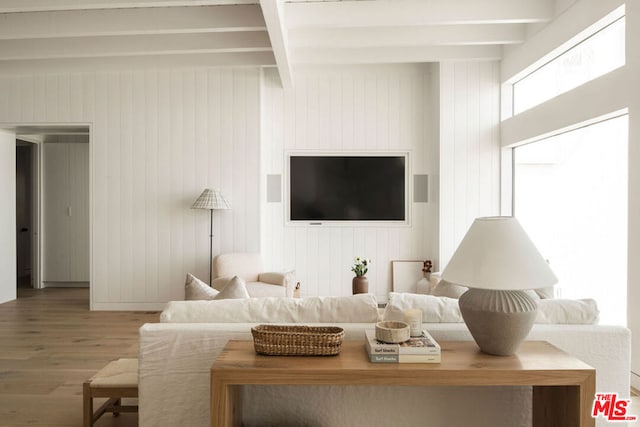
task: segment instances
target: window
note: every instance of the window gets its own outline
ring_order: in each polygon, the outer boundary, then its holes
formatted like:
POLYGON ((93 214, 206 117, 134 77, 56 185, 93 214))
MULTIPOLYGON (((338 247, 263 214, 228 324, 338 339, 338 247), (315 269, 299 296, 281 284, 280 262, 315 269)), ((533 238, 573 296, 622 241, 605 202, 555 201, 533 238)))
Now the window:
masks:
POLYGON ((552 60, 513 84, 513 113, 517 114, 579 86, 624 65, 625 61, 625 20, 623 16, 552 60))
POLYGON ((627 252, 628 116, 624 115, 526 145, 514 148, 514 212, 558 277, 557 296, 564 298, 595 298, 599 306, 601 323, 626 325, 627 252))

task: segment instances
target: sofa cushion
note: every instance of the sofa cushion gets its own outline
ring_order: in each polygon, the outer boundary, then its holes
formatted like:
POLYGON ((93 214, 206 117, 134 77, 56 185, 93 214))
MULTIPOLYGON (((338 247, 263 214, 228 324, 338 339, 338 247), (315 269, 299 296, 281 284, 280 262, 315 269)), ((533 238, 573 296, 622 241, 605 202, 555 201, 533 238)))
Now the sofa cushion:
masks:
POLYGON ((161 314, 160 321, 166 323, 327 323, 372 323, 378 320, 377 302, 374 295, 366 294, 352 296, 292 298, 276 297, 226 300, 222 301, 170 301, 161 314))
POLYGON ((537 301, 538 305, 538 314, 535 323, 558 324, 597 324, 599 320, 599 312, 596 301, 592 299, 580 299, 576 300, 564 299, 541 299, 537 301))
MULTIPOLYGON (((420 294, 428 294, 436 296, 442 296, 452 298, 459 299, 462 294, 468 290, 467 287, 449 282, 445 280, 441 279, 441 273, 431 273, 429 284, 431 289, 427 292, 416 292, 420 294)), ((554 297, 554 287, 550 287, 548 288, 542 288, 533 290, 526 290, 525 292, 534 299, 536 300, 554 297)))
MULTIPOLYGON (((391 292, 383 314, 383 320, 404 320, 404 309, 415 308, 423 311, 423 323, 456 323, 464 321, 460 312, 457 299, 427 295, 391 292)), ((534 324, 598 324, 599 312, 596 302, 592 299, 571 300, 567 299, 537 299, 538 311, 534 324)))
POLYGON ((249 298, 249 296, 246 285, 240 278, 236 276, 229 280, 223 288, 219 291, 211 287, 191 274, 187 274, 187 277, 185 285, 185 300, 189 301, 198 300, 215 300, 226 299, 249 298))
POLYGON ((463 286, 452 283, 445 280, 440 280, 435 287, 431 290, 431 295, 436 296, 440 296, 452 298, 457 299, 464 293, 469 289, 463 286))
POLYGON ((213 298, 214 300, 229 299, 246 299, 250 298, 247 289, 245 282, 240 278, 238 276, 234 276, 220 292, 213 298))
POLYGON ((403 321, 405 309, 413 308, 422 310, 423 314, 423 323, 458 323, 463 321, 458 305, 458 300, 447 297, 441 297, 430 295, 391 292, 383 314, 383 320, 392 320, 403 321))
POLYGON ((536 289, 534 290, 538 296, 542 299, 551 299, 555 297, 555 290, 553 286, 549 287, 536 289))
POLYGON ((217 296, 219 292, 208 285, 191 274, 189 272, 186 277, 185 286, 185 300, 209 300, 213 299, 217 296))

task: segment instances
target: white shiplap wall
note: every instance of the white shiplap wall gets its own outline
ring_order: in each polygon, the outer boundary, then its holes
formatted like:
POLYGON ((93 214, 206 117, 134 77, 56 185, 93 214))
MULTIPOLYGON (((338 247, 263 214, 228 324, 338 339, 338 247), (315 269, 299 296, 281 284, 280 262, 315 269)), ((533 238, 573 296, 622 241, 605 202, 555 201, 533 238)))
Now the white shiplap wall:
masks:
MULTIPOLYGON (((359 66, 300 68, 295 70, 296 81, 295 90, 282 90, 275 72, 266 69, 263 80, 261 124, 262 134, 262 181, 269 174, 281 174, 283 188, 285 181, 285 154, 289 150, 354 151, 410 151, 411 174, 427 174, 437 183, 438 159, 437 112, 432 101, 437 95, 438 85, 433 83, 433 65, 384 65, 380 66, 359 66)), ((391 260, 437 260, 438 214, 437 190, 429 203, 413 203, 410 193, 411 226, 374 227, 370 226, 332 226, 310 227, 285 225, 285 188, 281 203, 266 203, 266 195, 262 195, 262 250, 269 265, 275 268, 294 268, 302 287, 302 295, 350 295, 353 274, 350 270, 354 256, 359 255, 373 259, 373 264, 367 276, 370 283, 370 292, 383 299, 391 288, 391 260)))
POLYGON ((499 127, 500 73, 499 62, 446 62, 440 64, 440 252, 441 269, 445 266, 473 221, 476 217, 496 215, 500 214, 500 138, 499 127))
POLYGON ((234 209, 215 213, 214 236, 214 254, 225 251, 258 251, 260 247, 259 188, 259 71, 255 69, 181 69, 86 73, 48 74, 0 78, 0 124, 87 123, 91 129, 92 275, 92 308, 97 309, 155 309, 172 299, 182 299, 185 273, 192 272, 206 281, 208 277, 209 235, 209 212, 188 209, 195 199, 205 187, 221 188, 234 209))
POLYGON ((161 307, 166 300, 181 298, 185 272, 193 272, 206 280, 208 273, 208 212, 187 209, 205 186, 220 187, 232 203, 232 211, 215 213, 214 252, 263 250, 268 268, 295 268, 306 295, 342 295, 351 293, 351 261, 356 253, 373 259, 370 290, 382 298, 391 287, 391 260, 432 258, 439 267, 454 249, 474 216, 498 213, 498 68, 494 63, 454 63, 441 65, 402 65, 296 69, 296 89, 283 91, 273 70, 266 70, 261 85, 258 69, 190 69, 30 75, 0 78, 0 124, 86 123, 91 126, 92 258, 92 306, 96 309, 149 309, 161 307), (263 185, 267 174, 284 174, 285 150, 410 150, 412 174, 430 174, 430 203, 411 205, 411 227, 333 227, 313 228, 284 226, 284 203, 266 203, 263 185))

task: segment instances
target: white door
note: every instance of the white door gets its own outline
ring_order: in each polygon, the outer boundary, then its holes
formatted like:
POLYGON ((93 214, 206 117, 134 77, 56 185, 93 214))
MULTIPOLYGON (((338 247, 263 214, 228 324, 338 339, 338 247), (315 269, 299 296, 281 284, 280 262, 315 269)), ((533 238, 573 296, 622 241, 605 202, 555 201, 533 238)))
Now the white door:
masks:
POLYGON ((56 143, 44 143, 44 210, 44 262, 43 281, 48 282, 46 286, 55 286, 55 282, 68 284, 72 282, 89 282, 89 145, 85 143, 56 143))
POLYGON ((89 282, 90 272, 89 221, 89 143, 76 143, 70 145, 69 156, 70 160, 69 167, 70 185, 69 204, 73 210, 70 228, 70 240, 69 249, 70 263, 69 280, 73 282, 89 282))
POLYGON ((15 300, 17 295, 16 288, 16 169, 16 135, 12 132, 0 130, 0 303, 15 300))
POLYGON ((43 253, 44 262, 43 267, 43 282, 69 282, 69 242, 71 209, 69 205, 69 167, 68 144, 50 143, 43 146, 44 173, 43 186, 43 220, 44 224, 43 253))

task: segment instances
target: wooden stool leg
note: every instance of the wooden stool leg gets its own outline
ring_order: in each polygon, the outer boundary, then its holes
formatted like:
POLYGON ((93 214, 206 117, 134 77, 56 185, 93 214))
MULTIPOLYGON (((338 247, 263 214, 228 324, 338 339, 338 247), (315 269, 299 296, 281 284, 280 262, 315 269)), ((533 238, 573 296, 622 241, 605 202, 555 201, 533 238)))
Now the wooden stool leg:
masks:
MULTIPOLYGON (((113 404, 113 407, 116 408, 120 407, 121 405, 121 398, 117 398, 113 404)), ((120 415, 120 412, 118 412, 114 410, 113 412, 113 416, 116 417, 120 415)))
POLYGON ((83 427, 93 427, 93 398, 91 397, 90 382, 84 382, 83 387, 83 427))

